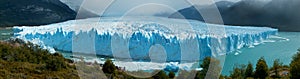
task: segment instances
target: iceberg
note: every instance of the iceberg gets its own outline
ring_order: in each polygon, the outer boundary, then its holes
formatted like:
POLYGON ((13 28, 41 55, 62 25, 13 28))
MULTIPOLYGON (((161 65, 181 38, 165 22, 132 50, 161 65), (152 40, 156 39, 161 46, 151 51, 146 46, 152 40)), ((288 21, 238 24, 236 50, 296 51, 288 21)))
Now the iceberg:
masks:
POLYGON ((256 45, 262 43, 270 37, 277 34, 278 30, 276 29, 265 27, 257 27, 233 26, 210 24, 192 20, 174 19, 159 17, 148 17, 125 17, 121 18, 115 17, 106 17, 92 18, 76 20, 72 20, 65 22, 47 25, 30 27, 28 26, 17 26, 13 27, 14 31, 14 37, 22 39, 26 41, 32 42, 48 49, 55 50, 67 51, 86 54, 93 54, 113 57, 118 58, 125 58, 135 60, 148 60, 160 62, 161 61, 175 62, 192 61, 198 60, 208 56, 217 56, 224 55, 242 48, 256 45), (218 28, 212 30, 210 27, 218 28))
POLYGON ((177 62, 170 62, 168 63, 167 63, 166 67, 163 69, 166 71, 178 72, 179 70, 179 65, 178 67, 179 63, 177 62))

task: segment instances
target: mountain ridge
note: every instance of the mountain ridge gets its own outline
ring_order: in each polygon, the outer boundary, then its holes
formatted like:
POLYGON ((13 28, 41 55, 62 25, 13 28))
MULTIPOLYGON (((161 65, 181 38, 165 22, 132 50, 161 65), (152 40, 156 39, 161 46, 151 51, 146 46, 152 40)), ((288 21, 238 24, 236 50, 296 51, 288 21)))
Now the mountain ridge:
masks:
MULTIPOLYGON (((295 10, 295 7, 300 7, 300 1, 294 0, 289 1, 281 0, 275 0, 270 2, 256 1, 245 0, 231 4, 228 4, 229 2, 226 1, 218 2, 215 4, 219 10, 220 13, 225 25, 247 26, 265 26, 279 29, 281 31, 295 31, 299 32, 300 31, 300 27, 297 27, 300 25, 299 20, 300 22, 300 16, 298 15, 300 11, 295 10), (227 4, 229 6, 227 6, 223 5, 223 4, 227 4), (283 6, 283 5, 287 5, 288 6, 283 6)), ((168 17, 170 18, 191 19, 200 21, 204 21, 202 17, 198 11, 202 11, 207 12, 211 10, 215 10, 215 8, 211 5, 203 7, 198 7, 194 5, 193 6, 179 10, 168 17), (193 7, 196 7, 200 10, 198 10, 193 7)), ((214 17, 210 17, 208 18, 212 18, 214 17)))
POLYGON ((75 19, 76 15, 76 12, 72 10, 66 5, 58 0, 1 0, 0 3, 0 27, 15 26, 29 26, 44 25, 54 23, 61 22, 69 20, 75 19))

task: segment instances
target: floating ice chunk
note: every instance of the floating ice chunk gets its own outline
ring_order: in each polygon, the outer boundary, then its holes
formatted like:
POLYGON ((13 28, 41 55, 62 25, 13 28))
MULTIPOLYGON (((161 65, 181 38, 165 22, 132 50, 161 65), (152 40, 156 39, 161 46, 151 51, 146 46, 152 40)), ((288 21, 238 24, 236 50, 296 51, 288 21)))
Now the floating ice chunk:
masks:
POLYGON ((164 68, 165 71, 169 71, 176 72, 179 70, 179 63, 177 62, 169 62, 171 63, 167 63, 166 68, 164 68))
POLYGON ((237 52, 233 55, 239 55, 239 53, 237 52))
POLYGON ((203 68, 197 68, 194 70, 199 71, 203 70, 203 68))

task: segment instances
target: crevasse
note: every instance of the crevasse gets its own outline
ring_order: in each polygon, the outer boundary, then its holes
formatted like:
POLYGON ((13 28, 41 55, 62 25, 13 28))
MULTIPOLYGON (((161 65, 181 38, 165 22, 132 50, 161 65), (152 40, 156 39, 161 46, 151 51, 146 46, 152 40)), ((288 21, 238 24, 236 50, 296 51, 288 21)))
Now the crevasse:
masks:
POLYGON ((162 57, 153 57, 158 60, 175 61, 192 61, 201 59, 208 56, 217 56, 227 54, 243 47, 252 46, 259 44, 266 40, 269 36, 276 35, 278 30, 266 27, 250 27, 230 26, 210 24, 197 21, 164 18, 158 17, 126 17, 122 18, 106 17, 101 18, 92 18, 79 20, 75 20, 59 23, 41 26, 30 27, 24 26, 16 26, 13 28, 15 37, 38 44, 46 48, 50 47, 59 50, 84 53, 86 54, 93 53, 100 55, 110 56, 120 58, 127 58, 139 60, 143 60, 154 59, 150 56, 164 56, 162 57), (222 36, 214 35, 213 31, 207 29, 210 27, 216 27, 225 30, 219 34, 225 34, 222 36), (152 47, 157 45, 163 47, 163 51, 156 51, 151 50, 152 47), (166 54, 159 54, 164 53, 166 54))

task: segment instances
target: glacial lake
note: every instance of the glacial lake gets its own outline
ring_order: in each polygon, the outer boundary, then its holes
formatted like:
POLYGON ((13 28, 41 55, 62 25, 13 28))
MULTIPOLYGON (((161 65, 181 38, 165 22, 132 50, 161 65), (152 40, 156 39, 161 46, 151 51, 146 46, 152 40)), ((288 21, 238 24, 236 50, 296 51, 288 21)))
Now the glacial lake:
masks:
POLYGON ((281 62, 285 65, 289 65, 290 61, 291 62, 293 55, 297 53, 297 49, 300 48, 300 32, 279 32, 277 36, 282 37, 281 40, 275 39, 269 39, 275 42, 269 42, 256 46, 253 48, 246 48, 240 49, 241 53, 237 55, 234 54, 234 53, 226 55, 225 62, 223 67, 222 74, 227 75, 231 74, 228 72, 232 71, 235 64, 237 65, 244 64, 248 64, 248 62, 251 62, 255 68, 255 65, 260 57, 264 57, 269 67, 273 65, 273 61, 276 59, 280 59, 281 62), (288 39, 289 40, 284 40, 284 38, 288 39))
MULTIPOLYGON (((293 55, 296 54, 298 48, 300 48, 300 32, 279 32, 277 38, 272 38, 267 42, 263 44, 258 45, 252 48, 243 48, 239 50, 240 52, 239 54, 233 53, 219 57, 217 58, 224 59, 224 64, 222 72, 223 75, 229 75, 231 70, 233 70, 233 67, 235 67, 235 65, 245 64, 249 64, 247 63, 250 62, 254 65, 254 68, 257 61, 260 57, 264 57, 269 67, 273 65, 273 61, 276 59, 280 59, 280 60, 284 65, 288 65, 289 64, 291 60, 293 55)), ((12 35, 12 31, 9 27, 8 29, 3 28, 1 29, 0 30, 0 40, 4 40, 10 38, 12 35)), ((69 53, 62 53, 65 55, 69 55, 69 53)))

